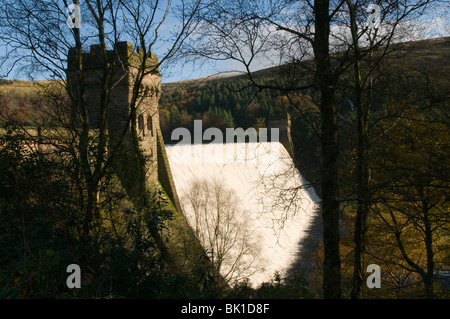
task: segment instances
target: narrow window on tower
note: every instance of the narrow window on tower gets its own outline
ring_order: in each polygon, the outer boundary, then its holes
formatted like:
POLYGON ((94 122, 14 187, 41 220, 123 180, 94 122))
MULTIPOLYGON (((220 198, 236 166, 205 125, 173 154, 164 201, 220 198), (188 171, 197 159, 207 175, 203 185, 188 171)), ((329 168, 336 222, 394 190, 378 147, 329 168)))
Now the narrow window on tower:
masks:
POLYGON ((138 127, 139 131, 143 131, 142 132, 145 136, 144 129, 144 118, 142 114, 140 116, 139 114, 138 121, 138 127))
POLYGON ((153 135, 153 130, 152 117, 153 116, 149 115, 147 117, 147 128, 151 135, 152 137, 153 135))

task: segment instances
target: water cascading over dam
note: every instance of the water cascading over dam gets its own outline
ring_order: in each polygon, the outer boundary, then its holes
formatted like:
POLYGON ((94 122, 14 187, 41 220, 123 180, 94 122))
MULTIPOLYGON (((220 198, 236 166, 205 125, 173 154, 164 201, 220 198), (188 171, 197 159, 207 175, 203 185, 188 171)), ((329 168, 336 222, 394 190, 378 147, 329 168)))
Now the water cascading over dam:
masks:
MULTIPOLYGON (((306 183, 295 168, 293 161, 283 145, 289 145, 289 121, 272 121, 272 128, 282 129, 282 134, 270 135, 278 142, 267 142, 267 131, 260 129, 257 142, 249 137, 249 143, 244 143, 246 131, 226 128, 227 142, 202 144, 202 120, 194 120, 194 141, 191 145, 189 130, 177 127, 172 134, 184 137, 182 142, 172 146, 165 146, 160 129, 158 103, 162 91, 157 56, 153 53, 146 55, 141 48, 135 48, 131 42, 117 42, 113 51, 99 45, 92 45, 89 52, 73 48, 69 49, 67 67, 67 88, 71 96, 83 96, 88 109, 89 124, 93 130, 106 124, 109 137, 108 148, 117 151, 111 165, 129 196, 138 202, 143 191, 159 190, 161 186, 174 206, 175 211, 164 232, 152 234, 157 240, 162 257, 174 271, 181 272, 193 270, 203 272, 215 271, 214 275, 230 283, 247 277, 254 286, 272 280, 277 271, 282 277, 298 259, 299 253, 305 251, 303 243, 318 212, 318 199, 312 188, 303 187, 306 183), (105 65, 110 65, 115 83, 110 92, 111 103, 107 105, 101 103, 99 93, 107 79, 103 75, 105 65), (141 67, 145 67, 145 76, 139 80, 137 76, 141 67), (205 250, 212 262, 203 262, 205 250), (101 106, 109 110, 105 116, 101 106), (237 132, 238 139, 236 144, 233 136, 237 132), (132 97, 137 93, 140 103, 132 97), (85 78, 87 86, 80 85, 85 78)), ((219 129, 207 128, 203 137, 208 139, 222 135, 219 129)), ((74 110, 82 104, 79 100, 73 99, 74 110)))
POLYGON ((285 147, 280 142, 268 142, 246 143, 182 144, 165 146, 175 185, 185 217, 207 251, 217 263, 221 263, 220 274, 231 281, 238 279, 248 278, 253 286, 273 280, 276 272, 283 277, 299 255, 304 240, 311 225, 319 210, 319 199, 295 167, 293 161, 285 147), (235 193, 234 197, 220 196, 230 192, 235 193), (217 259, 222 250, 223 258, 217 259), (227 198, 234 203, 226 203, 227 198))

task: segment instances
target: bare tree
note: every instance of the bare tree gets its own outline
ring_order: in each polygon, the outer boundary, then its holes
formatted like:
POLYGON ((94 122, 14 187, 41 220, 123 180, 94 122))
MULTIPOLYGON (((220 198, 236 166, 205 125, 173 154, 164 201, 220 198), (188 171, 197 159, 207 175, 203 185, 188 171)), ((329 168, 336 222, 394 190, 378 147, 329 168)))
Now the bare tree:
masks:
MULTIPOLYGON (((196 38, 189 51, 196 56, 219 61, 231 61, 240 64, 241 69, 233 69, 246 72, 249 85, 256 86, 259 90, 276 89, 286 94, 290 101, 296 100, 291 96, 300 93, 309 93, 320 114, 320 127, 318 128, 321 146, 321 190, 324 250, 324 298, 341 298, 339 238, 339 223, 340 207, 338 169, 338 126, 340 99, 342 87, 340 82, 349 69, 353 67, 356 77, 356 87, 365 88, 370 79, 371 70, 379 61, 371 65, 363 76, 360 69, 361 59, 382 46, 391 43, 400 28, 400 23, 421 15, 425 9, 429 7, 433 1, 397 1, 390 3, 380 2, 383 27, 378 31, 379 37, 369 36, 369 42, 365 38, 370 31, 365 24, 372 12, 366 12, 369 2, 365 1, 240 1, 233 4, 217 1, 204 16, 196 38), (257 75, 255 71, 264 66, 273 66, 264 78, 257 75)), ((367 125, 366 97, 359 103, 360 133, 360 208, 362 230, 366 213, 366 185, 368 178, 364 155, 366 145, 364 136, 367 125)), ((354 240, 360 242, 364 238, 363 234, 354 240)), ((359 265, 356 272, 360 274, 359 265)), ((297 109, 301 115, 303 110, 297 109)))
POLYGON ((443 59, 431 62, 424 57, 423 52, 430 50, 443 57, 449 49, 449 39, 445 38, 422 43, 419 47, 412 46, 408 57, 399 58, 387 63, 386 68, 397 65, 397 72, 390 72, 388 79, 381 77, 379 81, 388 81, 395 84, 385 88, 385 100, 386 108, 372 126, 370 134, 374 147, 369 151, 374 160, 371 164, 375 177, 372 187, 372 199, 373 229, 371 236, 377 235, 381 242, 375 238, 373 248, 369 253, 372 257, 404 269, 409 275, 414 274, 422 281, 426 298, 436 298, 435 274, 442 269, 448 268, 448 246, 447 239, 449 228, 448 210, 449 188, 449 163, 444 159, 448 152, 449 142, 449 123, 446 114, 450 101, 449 82, 444 79, 449 70, 443 59), (405 74, 414 81, 404 81, 405 74), (386 238, 391 241, 388 245, 386 238))
MULTIPOLYGON (((396 3, 382 3, 378 6, 373 6, 370 2, 360 1, 345 1, 349 18, 347 25, 351 35, 348 45, 351 51, 347 58, 353 65, 353 74, 350 78, 352 84, 347 88, 351 95, 350 99, 356 112, 356 128, 357 132, 356 153, 356 191, 357 203, 354 236, 354 270, 352 290, 352 298, 359 298, 364 275, 363 259, 366 243, 367 224, 370 205, 370 177, 368 152, 369 148, 369 128, 370 110, 373 104, 375 81, 381 71, 381 65, 389 58, 398 55, 404 44, 394 44, 400 37, 404 37, 403 41, 409 38, 413 39, 421 30, 420 25, 412 26, 410 22, 422 15, 427 6, 433 5, 433 1, 415 1, 400 6, 396 3), (370 11, 369 19, 364 16, 364 10, 370 11), (374 24, 372 20, 379 20, 374 24)), ((383 72, 389 72, 385 68, 383 72)))
MULTIPOLYGON (((397 151, 391 151, 389 155, 382 159, 383 167, 380 172, 389 171, 388 182, 379 177, 375 193, 376 197, 374 205, 371 209, 375 215, 378 234, 384 234, 396 244, 396 248, 386 255, 380 247, 371 252, 373 257, 401 267, 409 272, 418 274, 423 284, 425 298, 435 298, 434 284, 436 271, 448 267, 446 257, 449 248, 445 238, 449 235, 448 200, 449 193, 448 166, 436 158, 442 158, 445 147, 448 147, 448 128, 441 123, 430 123, 411 110, 395 123, 386 137, 385 146, 390 148, 391 138, 390 134, 403 134, 408 141, 397 151), (417 122, 414 128, 410 127, 408 122, 412 120, 417 122), (418 148, 426 150, 426 154, 414 151, 418 148), (425 146, 426 143, 435 144, 433 147, 425 146), (391 180, 393 174, 396 180, 391 180), (431 126, 433 132, 428 131, 431 126)), ((385 250, 389 245, 385 243, 385 250)))
POLYGON ((246 278, 255 272, 257 269, 253 262, 258 254, 257 247, 252 241, 249 225, 248 214, 240 208, 241 204, 238 195, 231 189, 226 188, 223 183, 217 180, 210 181, 206 180, 193 180, 186 194, 188 205, 184 208, 185 212, 192 215, 193 223, 192 228, 209 255, 214 269, 214 274, 217 278, 221 275, 227 283, 232 283, 246 278))

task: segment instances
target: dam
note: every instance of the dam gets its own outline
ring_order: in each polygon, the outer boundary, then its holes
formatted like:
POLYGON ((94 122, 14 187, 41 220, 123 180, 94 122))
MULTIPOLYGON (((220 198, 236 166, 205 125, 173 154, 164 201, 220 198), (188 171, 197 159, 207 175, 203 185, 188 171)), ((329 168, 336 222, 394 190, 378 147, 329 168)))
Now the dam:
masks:
POLYGON ((230 282, 246 278, 255 287, 262 283, 272 281, 276 273, 283 277, 299 255, 302 241, 307 237, 307 232, 318 214, 320 201, 313 189, 303 178, 295 167, 292 159, 285 147, 279 142, 243 143, 178 144, 165 146, 175 185, 184 215, 212 260, 220 265, 220 274, 230 282), (234 194, 227 197, 224 194, 234 194), (233 202, 227 203, 227 199, 233 202))

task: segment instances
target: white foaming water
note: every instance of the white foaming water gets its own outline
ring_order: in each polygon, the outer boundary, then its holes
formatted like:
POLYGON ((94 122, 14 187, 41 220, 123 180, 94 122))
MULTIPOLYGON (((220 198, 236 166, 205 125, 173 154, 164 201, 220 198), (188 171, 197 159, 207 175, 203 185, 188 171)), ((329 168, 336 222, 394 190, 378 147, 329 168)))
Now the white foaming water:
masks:
MULTIPOLYGON (((246 269, 242 272, 240 277, 247 277, 254 286, 273 280, 275 272, 283 276, 299 254, 300 245, 319 209, 319 199, 313 190, 297 171, 289 154, 282 144, 277 142, 267 142, 263 143, 246 143, 175 145, 167 145, 166 149, 176 188, 186 217, 191 227, 195 227, 195 215, 187 195, 194 181, 220 181, 226 188, 234 190, 239 197, 239 206, 246 219, 249 245, 252 247, 243 260, 246 269)), ((224 277, 233 269, 233 258, 225 260, 221 272, 224 277)), ((234 254, 231 248, 230 256, 234 254)))

